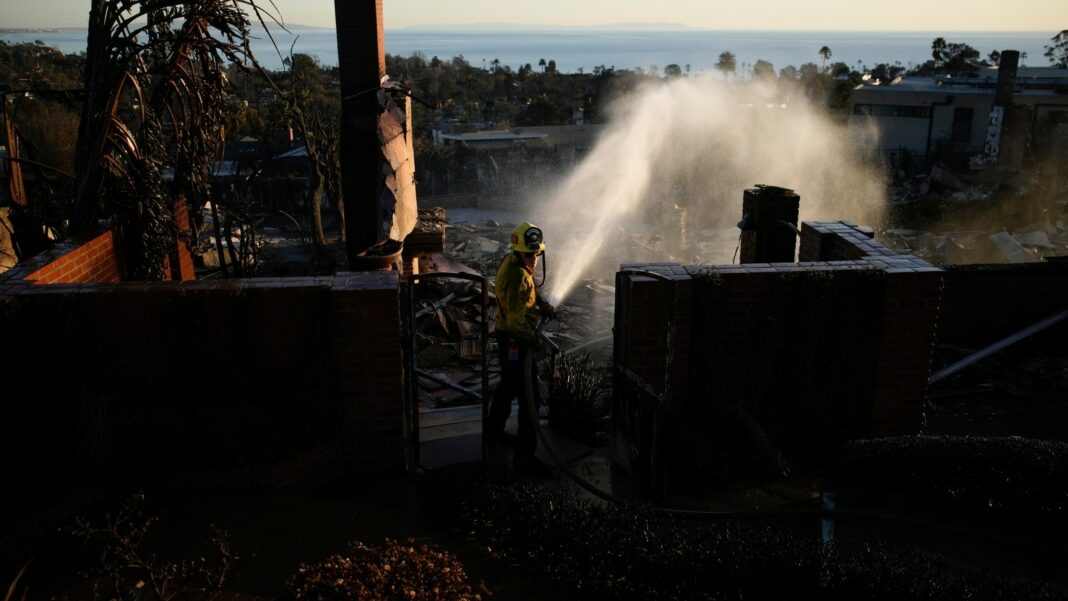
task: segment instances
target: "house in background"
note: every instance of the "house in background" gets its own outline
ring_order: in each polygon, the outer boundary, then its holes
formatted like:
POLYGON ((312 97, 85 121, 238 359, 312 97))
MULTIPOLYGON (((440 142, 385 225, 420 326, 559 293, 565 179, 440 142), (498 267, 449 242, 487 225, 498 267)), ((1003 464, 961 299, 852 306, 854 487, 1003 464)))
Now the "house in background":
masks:
MULTIPOLYGON (((938 154, 972 155, 988 152, 992 122, 999 119, 997 111, 993 111, 999 76, 998 68, 983 68, 977 75, 969 77, 902 77, 888 83, 875 82, 862 84, 853 91, 850 103, 850 132, 853 143, 868 150, 883 153, 895 167, 908 163, 926 165, 938 154)), ((1022 137, 1029 138, 1061 123, 1068 123, 1068 69, 1019 67, 1012 85, 1011 104, 1021 109, 1022 137)))
MULTIPOLYGON (((496 197, 519 198, 563 176, 565 171, 575 166, 594 146, 604 125, 573 124, 553 126, 526 126, 509 129, 454 133, 449 133, 441 129, 433 129, 434 146, 448 150, 453 162, 441 165, 440 179, 455 178, 458 172, 467 183, 465 191, 496 197)), ((428 161, 423 168, 433 170, 432 162, 428 161)))

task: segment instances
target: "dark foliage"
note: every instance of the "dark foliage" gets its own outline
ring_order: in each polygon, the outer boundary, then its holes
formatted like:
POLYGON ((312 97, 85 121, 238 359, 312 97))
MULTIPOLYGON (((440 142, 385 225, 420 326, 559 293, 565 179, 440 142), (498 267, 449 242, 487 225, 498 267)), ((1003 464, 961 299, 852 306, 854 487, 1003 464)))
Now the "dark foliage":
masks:
POLYGON ((347 553, 331 556, 317 565, 301 565, 297 574, 289 583, 288 599, 318 601, 350 600, 371 601, 409 601, 413 599, 435 601, 479 600, 490 593, 483 588, 478 593, 470 586, 463 565, 451 554, 427 545, 417 545, 410 539, 403 544, 387 539, 383 546, 369 546, 360 542, 351 543, 347 553))
POLYGON ((594 446, 605 444, 610 427, 611 402, 610 378, 604 369, 598 368, 588 354, 583 356, 563 355, 557 358, 551 379, 549 396, 550 422, 553 427, 579 441, 594 446))
POLYGON ((116 513, 106 515, 101 522, 91 522, 83 518, 76 518, 76 525, 69 533, 84 543, 87 552, 98 558, 98 564, 91 569, 87 575, 92 585, 93 599, 124 600, 147 600, 168 601, 174 599, 210 597, 208 591, 217 591, 223 586, 240 557, 232 550, 228 533, 212 526, 209 539, 215 558, 209 562, 205 557, 172 559, 161 556, 152 546, 152 531, 160 519, 145 512, 145 497, 139 493, 124 503, 116 513))
POLYGON ((1063 69, 1068 68, 1068 29, 1059 32, 1051 38, 1051 44, 1044 46, 1045 51, 1044 55, 1049 61, 1052 66, 1063 69))
POLYGON ((556 585, 586 599, 773 599, 876 600, 1053 599, 1064 593, 1043 582, 953 567, 942 559, 914 551, 897 549, 875 544, 835 548, 774 528, 743 525, 732 522, 698 523, 683 521, 646 506, 607 506, 559 492, 549 492, 530 485, 516 486, 484 486, 471 497, 463 514, 467 526, 492 549, 556 585))
POLYGON ((842 456, 842 462, 832 474, 827 486, 843 493, 886 496, 908 503, 921 504, 952 512, 973 512, 987 516, 1065 525, 1068 508, 1068 443, 1015 438, 936 436, 920 436, 850 442, 842 456))

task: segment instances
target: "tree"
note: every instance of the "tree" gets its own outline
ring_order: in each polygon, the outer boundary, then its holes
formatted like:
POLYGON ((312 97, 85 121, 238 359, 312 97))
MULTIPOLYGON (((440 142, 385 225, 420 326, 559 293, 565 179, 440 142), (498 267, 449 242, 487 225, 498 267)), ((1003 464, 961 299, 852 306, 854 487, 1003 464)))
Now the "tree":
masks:
POLYGON ((545 72, 547 64, 546 60, 543 58, 541 58, 538 63, 538 64, 541 68, 543 73, 545 72))
POLYGON ((726 76, 736 73, 737 64, 735 55, 729 51, 720 52, 715 68, 726 76))
POLYGON ((773 80, 776 76, 775 70, 773 64, 762 59, 758 59, 754 65, 753 64, 752 73, 754 78, 764 80, 773 80))
POLYGON ((93 0, 89 13, 84 84, 87 93, 82 109, 75 160, 74 200, 68 233, 74 235, 94 229, 101 217, 112 217, 123 233, 127 278, 155 280, 165 277, 163 265, 178 233, 173 214, 174 189, 198 199, 211 194, 210 166, 219 148, 230 102, 226 74, 227 63, 256 63, 248 53, 249 13, 262 20, 263 13, 253 0, 230 2, 135 2, 131 0, 93 0), (172 169, 173 181, 168 182, 164 176, 165 167, 172 169))
POLYGON ((946 40, 942 37, 937 37, 932 41, 931 50, 935 68, 937 69, 942 61, 943 61, 947 46, 946 40))
POLYGON ((550 59, 546 66, 545 72, 552 74, 557 73, 557 65, 555 60, 550 59))
POLYGON ((682 76, 682 71, 681 67, 677 64, 670 64, 664 67, 664 74, 667 79, 674 79, 678 78, 682 76))
POLYGON ((1068 69, 1068 28, 1061 31, 1051 38, 1052 44, 1046 45, 1044 54, 1048 59, 1052 66, 1063 69, 1068 69))
POLYGON ((884 83, 890 82, 903 72, 904 68, 899 65, 901 64, 889 65, 885 63, 880 63, 873 68, 870 73, 872 78, 880 81, 884 83))
POLYGON ((943 55, 945 60, 945 67, 948 74, 954 76, 964 72, 976 71, 979 66, 980 54, 978 50, 965 43, 949 43, 946 47, 943 55))
POLYGON ((995 49, 988 54, 988 60, 990 64, 994 66, 999 66, 1000 62, 1001 53, 995 49))
POLYGON ((823 46, 819 49, 818 53, 822 60, 821 68, 825 68, 827 61, 831 58, 832 54, 831 49, 827 46, 823 46))
POLYGON ((311 177, 311 185, 312 193, 309 201, 312 217, 312 240, 315 251, 320 254, 325 246, 325 239, 322 222, 321 201, 325 185, 323 141, 325 137, 321 113, 317 111, 309 118, 305 116, 305 112, 316 90, 321 95, 322 89, 317 77, 319 70, 317 60, 305 54, 295 54, 289 63, 291 71, 290 86, 290 104, 289 108, 293 122, 299 131, 312 166, 311 177))

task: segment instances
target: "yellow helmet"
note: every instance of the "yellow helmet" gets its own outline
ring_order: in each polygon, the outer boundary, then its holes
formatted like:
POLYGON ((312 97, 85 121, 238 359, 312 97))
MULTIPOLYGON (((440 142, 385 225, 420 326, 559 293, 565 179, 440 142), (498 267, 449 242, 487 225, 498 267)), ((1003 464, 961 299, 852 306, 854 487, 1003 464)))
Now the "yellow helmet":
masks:
POLYGON ((512 232, 510 241, 508 248, 514 251, 525 253, 534 253, 543 252, 546 247, 543 241, 543 232, 539 227, 529 222, 523 222, 512 232))

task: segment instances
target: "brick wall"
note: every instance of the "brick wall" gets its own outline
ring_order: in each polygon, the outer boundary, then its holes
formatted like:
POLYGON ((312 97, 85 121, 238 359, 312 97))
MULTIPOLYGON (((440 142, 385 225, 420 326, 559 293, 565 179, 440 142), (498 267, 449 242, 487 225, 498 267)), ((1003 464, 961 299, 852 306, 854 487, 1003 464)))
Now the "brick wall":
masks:
POLYGON ((616 402, 613 411, 613 445, 616 456, 624 460, 630 468, 659 489, 666 478, 665 462, 659 458, 664 446, 655 436, 653 423, 661 423, 686 400, 690 386, 690 356, 694 299, 693 281, 686 270, 676 263, 623 265, 621 270, 636 269, 651 271, 671 279, 669 283, 652 277, 619 273, 616 278, 617 294, 614 329, 615 337, 615 355, 624 369, 615 371, 616 402), (668 363, 668 326, 674 298, 675 326, 672 336, 671 378, 665 382, 668 363), (652 396, 641 391, 645 386, 653 389, 662 396, 667 386, 669 392, 663 406, 652 396), (637 391, 636 394, 623 394, 622 391, 637 391))
MULTIPOLYGON (((49 476, 87 468, 94 473, 150 470, 141 476, 165 480, 183 474, 259 483, 294 480, 284 474, 297 468, 273 468, 286 458, 325 443, 339 442, 346 473, 404 469, 402 373, 398 281, 394 272, 307 278, 80 285, 35 285, 30 281, 6 279, 0 282, 0 328, 5 334, 0 360, 11 377, 2 396, 4 457, 49 476)), ((309 481, 307 461, 300 461, 300 480, 309 481)), ((308 457, 325 457, 336 467, 335 454, 312 452, 308 457)))
MULTIPOLYGON (((813 262, 684 267, 673 264, 624 265, 666 274, 681 283, 672 389, 669 432, 660 438, 677 442, 685 425, 698 425, 697 432, 715 432, 716 420, 728 413, 750 416, 768 438, 784 448, 805 446, 813 441, 917 433, 921 428, 942 289, 943 271, 911 255, 898 255, 874 241, 870 232, 847 222, 803 223, 801 256, 813 262)), ((616 360, 656 387, 663 384, 666 324, 672 284, 642 277, 617 276, 616 360)), ((671 453, 671 443, 655 443, 648 422, 651 400, 620 390, 616 403, 617 432, 616 451, 640 471, 671 453)))
MULTIPOLYGON (((110 228, 102 232, 63 242, 46 252, 40 254, 3 273, 2 279, 25 280, 40 284, 100 284, 121 282, 124 272, 120 245, 114 230, 110 228)), ((191 251, 185 241, 176 237, 172 253, 164 257, 164 273, 173 281, 186 281, 195 279, 194 263, 191 251)), ((180 231, 187 233, 192 230, 188 206, 184 198, 178 197, 174 204, 175 222, 180 231)))
MULTIPOLYGON (((175 238, 172 252, 165 256, 164 273, 168 275, 170 280, 177 281, 187 281, 195 279, 195 267, 192 253, 187 242, 179 236, 175 238)), ((192 233, 192 225, 187 201, 181 196, 177 196, 173 207, 175 224, 183 236, 192 233)))
POLYGON ((114 283, 121 280, 122 266, 114 234, 111 229, 95 235, 81 238, 59 244, 53 249, 24 262, 12 270, 5 273, 4 279, 23 279, 40 284, 75 283, 114 283))

